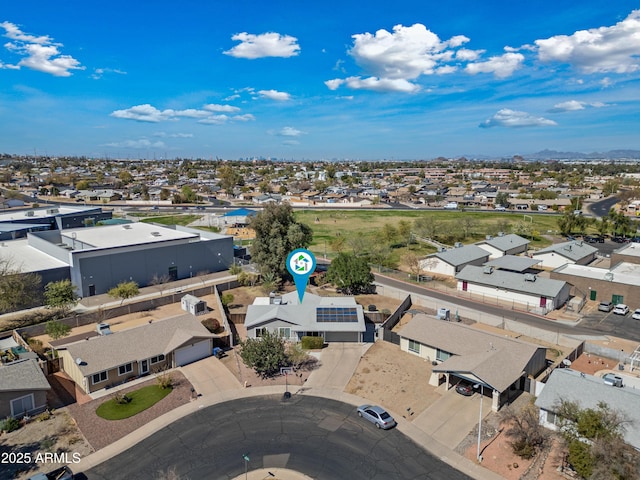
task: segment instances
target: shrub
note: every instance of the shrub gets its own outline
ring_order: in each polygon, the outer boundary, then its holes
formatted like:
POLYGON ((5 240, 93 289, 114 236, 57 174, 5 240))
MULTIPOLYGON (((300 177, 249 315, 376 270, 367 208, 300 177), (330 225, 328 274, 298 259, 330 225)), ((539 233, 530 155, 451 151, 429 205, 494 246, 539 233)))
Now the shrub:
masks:
POLYGON ((20 421, 17 419, 13 417, 7 417, 4 421, 0 422, 0 431, 11 432, 16 430, 21 427, 20 426, 20 421))
POLYGON ((220 298, 222 305, 226 307, 230 305, 233 302, 234 298, 233 294, 229 293, 223 293, 220 298))
POLYGON ((45 411, 41 413, 35 417, 36 421, 40 422, 48 420, 52 417, 51 411, 46 410, 45 411))
POLYGON ((302 348, 307 350, 312 349, 322 349, 324 345, 324 341, 323 337, 302 336, 301 342, 302 348))
POLYGON ((221 327, 219 320, 211 317, 212 318, 206 318, 201 321, 202 325, 210 332, 213 333, 217 333, 220 331, 221 327))
POLYGON ((167 371, 163 371, 157 375, 156 380, 157 386, 163 389, 165 389, 172 388, 173 382, 173 378, 172 373, 167 371))

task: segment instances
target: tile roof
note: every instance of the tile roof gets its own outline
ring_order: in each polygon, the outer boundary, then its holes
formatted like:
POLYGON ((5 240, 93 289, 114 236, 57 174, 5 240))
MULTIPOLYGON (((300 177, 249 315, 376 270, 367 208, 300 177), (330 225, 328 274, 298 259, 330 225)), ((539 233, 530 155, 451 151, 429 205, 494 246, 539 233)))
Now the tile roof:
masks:
POLYGON ((43 372, 39 366, 37 360, 31 359, 13 362, 0 366, 0 392, 4 392, 28 390, 47 390, 51 388, 43 372))
POLYGON ((424 314, 417 314, 398 331, 399 336, 454 354, 449 359, 432 368, 434 372, 471 373, 491 387, 501 392, 505 390, 522 375, 531 359, 541 347, 514 339, 481 331, 459 323, 454 323, 435 319, 424 314))
POLYGON ((535 281, 527 281, 524 274, 502 270, 493 269, 492 273, 485 273, 486 267, 467 265, 456 276, 457 280, 504 289, 505 290, 524 293, 532 295, 554 298, 559 295, 566 285, 564 281, 535 276, 535 281))
POLYGON ((93 337, 89 339, 60 346, 59 349, 67 349, 73 359, 81 359, 80 370, 85 376, 114 368, 120 365, 153 357, 162 354, 166 355, 183 345, 193 340, 211 338, 215 338, 200 322, 197 318, 190 314, 187 314, 157 321, 127 330, 116 332, 110 335, 93 337))

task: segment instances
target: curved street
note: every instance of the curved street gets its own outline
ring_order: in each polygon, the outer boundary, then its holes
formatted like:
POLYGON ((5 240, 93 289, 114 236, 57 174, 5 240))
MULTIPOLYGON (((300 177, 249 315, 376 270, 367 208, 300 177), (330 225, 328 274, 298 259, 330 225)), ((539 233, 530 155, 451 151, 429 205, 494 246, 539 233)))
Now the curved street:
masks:
POLYGON ((334 480, 340 478, 355 480, 420 478, 438 480, 454 480, 471 478, 430 454, 396 428, 386 431, 376 429, 374 425, 358 417, 352 405, 320 397, 294 395, 288 401, 277 395, 240 399, 204 408, 169 425, 117 456, 85 472, 87 479, 118 480, 156 479, 159 472, 165 472, 172 468, 188 479, 231 479, 243 475, 245 471, 244 454, 249 458, 248 471, 263 468, 285 468, 301 472, 315 479, 334 480))

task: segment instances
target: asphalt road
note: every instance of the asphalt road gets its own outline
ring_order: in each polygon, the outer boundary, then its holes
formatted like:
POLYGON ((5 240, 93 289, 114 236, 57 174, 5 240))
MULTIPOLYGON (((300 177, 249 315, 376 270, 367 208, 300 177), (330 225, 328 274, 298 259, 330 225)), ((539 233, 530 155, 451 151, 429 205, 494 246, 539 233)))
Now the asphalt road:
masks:
POLYGON ((608 197, 601 201, 590 204, 587 208, 594 216, 599 217, 605 217, 609 212, 609 210, 620 200, 616 197, 608 197))
POLYGON ((159 472, 174 468, 183 478, 198 479, 230 479, 245 473, 244 453, 249 457, 248 470, 264 468, 285 468, 299 471, 315 479, 348 479, 352 480, 393 479, 457 480, 470 478, 434 457, 396 429, 385 431, 376 429, 374 425, 358 417, 353 406, 319 397, 295 396, 285 402, 280 396, 246 398, 220 404, 201 410, 170 425, 123 453, 84 473, 89 480, 156 479, 159 472))
POLYGON ((603 312, 594 312, 584 316, 580 324, 583 328, 589 328, 605 334, 640 342, 640 321, 630 318, 634 307, 632 304, 630 313, 624 316, 616 315, 611 312, 607 313, 603 312))

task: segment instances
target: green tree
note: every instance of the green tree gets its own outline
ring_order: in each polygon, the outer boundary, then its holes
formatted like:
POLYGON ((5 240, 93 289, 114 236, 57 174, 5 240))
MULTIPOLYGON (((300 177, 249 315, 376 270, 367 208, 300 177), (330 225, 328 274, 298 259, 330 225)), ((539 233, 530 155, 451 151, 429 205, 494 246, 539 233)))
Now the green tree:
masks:
POLYGON ((313 234, 311 228, 305 224, 296 221, 292 207, 288 204, 277 205, 271 204, 266 206, 264 210, 252 218, 249 225, 255 232, 255 238, 251 248, 252 259, 257 263, 263 275, 270 273, 283 278, 291 277, 286 267, 286 260, 290 252, 298 248, 307 248, 311 243, 313 234))
POLYGON ((192 188, 187 185, 184 185, 181 190, 181 196, 184 202, 189 203, 194 203, 196 200, 196 195, 192 188))
POLYGON ((394 242, 398 235, 398 230, 392 225, 388 223, 385 223, 382 228, 380 232, 381 237, 385 243, 390 244, 394 242))
POLYGON ((45 287, 44 295, 45 299, 45 304, 50 308, 60 308, 63 315, 66 315, 71 307, 76 305, 78 301, 78 297, 76 294, 76 288, 69 279, 65 280, 57 281, 48 283, 45 287))
POLYGON ((509 195, 505 192, 499 192, 496 196, 494 204, 497 205, 501 205, 505 207, 506 208, 508 208, 510 204, 509 197, 510 199, 509 195))
POLYGON ((0 312, 5 313, 33 306, 41 299, 40 291, 41 285, 41 276, 34 273, 22 273, 19 268, 14 265, 11 259, 0 259, 0 312))
POLYGON ((404 242, 408 246, 411 242, 412 229, 412 225, 410 221, 402 219, 398 224, 397 230, 400 237, 404 242))
POLYGON ((223 293, 220 298, 220 300, 223 306, 227 307, 232 303, 234 299, 234 295, 230 293, 223 293))
POLYGON ((578 403, 563 400, 557 405, 556 412, 560 421, 560 432, 567 444, 569 452, 568 460, 578 474, 585 478, 612 479, 634 479, 639 478, 640 474, 638 453, 624 442, 623 435, 629 421, 619 412, 610 408, 606 403, 600 402, 596 408, 581 408, 578 403))
POLYGON ((557 223, 561 234, 565 236, 570 235, 573 230, 576 226, 576 215, 571 211, 566 211, 562 216, 557 219, 557 223))
POLYGON ((78 182, 77 182, 75 186, 76 190, 88 190, 89 188, 89 182, 86 180, 82 180, 78 182))
POLYGON ((420 217, 414 221, 414 228, 419 235, 424 237, 433 239, 437 237, 439 233, 441 225, 434 217, 430 215, 425 215, 427 216, 420 217))
POLYGON ((241 178, 238 172, 230 165, 223 165, 218 171, 219 182, 220 186, 229 196, 233 195, 233 190, 235 186, 239 184, 241 178))
POLYGON ((128 184, 132 182, 133 178, 131 174, 127 171, 123 171, 118 174, 119 181, 120 179, 124 185, 128 184))
POLYGON ((50 336, 54 341, 65 336, 69 335, 71 328, 67 325, 61 322, 53 320, 51 320, 46 323, 45 333, 50 336))
POLYGON ((373 274, 371 273, 367 258, 363 257, 359 257, 352 253, 340 253, 332 262, 327 272, 327 280, 333 284, 343 292, 353 295, 370 291, 374 278, 373 274))
POLYGON ((116 287, 114 287, 107 292, 108 296, 115 298, 121 299, 121 306, 125 299, 126 300, 135 296, 139 294, 139 288, 137 283, 133 281, 123 282, 119 283, 116 287))
POLYGON ((253 368, 256 373, 264 378, 270 377, 280 372, 280 368, 287 365, 287 359, 284 339, 274 333, 268 331, 264 331, 259 338, 250 338, 245 341, 240 343, 240 356, 245 364, 250 368, 253 368))

